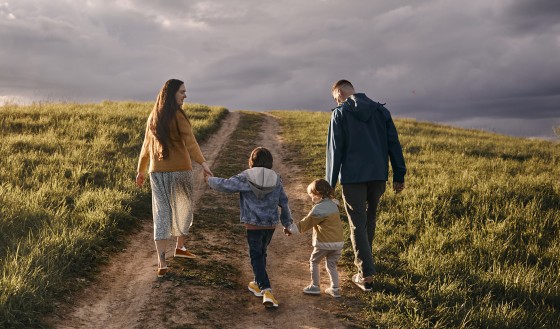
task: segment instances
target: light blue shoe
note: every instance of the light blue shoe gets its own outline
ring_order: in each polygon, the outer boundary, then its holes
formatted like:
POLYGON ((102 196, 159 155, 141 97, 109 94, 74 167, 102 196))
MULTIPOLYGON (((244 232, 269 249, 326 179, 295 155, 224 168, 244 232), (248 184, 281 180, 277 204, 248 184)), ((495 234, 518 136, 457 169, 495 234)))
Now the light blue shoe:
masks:
POLYGON ((314 285, 313 282, 303 289, 303 293, 308 294, 310 294, 317 295, 321 293, 321 291, 319 287, 314 285))

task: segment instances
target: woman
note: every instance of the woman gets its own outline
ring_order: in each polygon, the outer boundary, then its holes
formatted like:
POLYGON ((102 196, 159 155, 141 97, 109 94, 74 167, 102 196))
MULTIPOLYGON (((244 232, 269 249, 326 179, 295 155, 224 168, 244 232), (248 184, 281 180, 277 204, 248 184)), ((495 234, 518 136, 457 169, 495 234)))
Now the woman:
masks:
POLYGON ((185 239, 193 219, 193 176, 191 159, 202 165, 205 175, 213 175, 204 157, 194 136, 190 122, 182 108, 183 102, 186 97, 186 88, 182 80, 172 79, 166 82, 160 91, 153 109, 147 121, 146 131, 137 169, 136 185, 141 187, 145 180, 145 172, 149 164, 150 181, 152 192, 152 205, 154 228, 154 237, 158 259, 158 277, 163 277, 167 271, 167 266, 165 256, 167 241, 171 236, 177 237, 174 257, 191 258, 197 257, 184 248, 185 239))

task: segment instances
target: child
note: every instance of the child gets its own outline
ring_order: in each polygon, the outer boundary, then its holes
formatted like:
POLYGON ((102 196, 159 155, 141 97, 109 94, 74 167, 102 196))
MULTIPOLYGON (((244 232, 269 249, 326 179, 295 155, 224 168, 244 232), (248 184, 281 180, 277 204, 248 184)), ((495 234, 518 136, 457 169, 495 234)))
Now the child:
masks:
POLYGON ((228 179, 213 177, 206 177, 208 185, 215 190, 227 193, 240 192, 240 221, 245 224, 250 257, 255 280, 249 283, 248 288, 255 296, 263 296, 263 304, 267 307, 278 307, 278 302, 273 296, 266 268, 267 249, 279 220, 278 205, 281 209, 280 218, 285 230, 293 223, 288 203, 288 198, 284 191, 280 177, 272 170, 273 158, 269 150, 263 147, 257 147, 252 152, 249 159, 249 169, 228 179))
POLYGON ((310 184, 307 188, 307 192, 311 199, 315 204, 309 214, 298 223, 290 225, 287 234, 303 232, 313 228, 312 244, 314 248, 310 258, 310 266, 312 283, 303 289, 304 294, 320 294, 320 270, 319 272, 320 261, 325 257, 326 269, 331 279, 331 286, 324 292, 336 298, 341 297, 337 269, 337 263, 340 257, 344 239, 343 232, 343 228, 339 213, 338 204, 338 200, 335 199, 334 190, 326 180, 322 179, 317 179, 310 184))

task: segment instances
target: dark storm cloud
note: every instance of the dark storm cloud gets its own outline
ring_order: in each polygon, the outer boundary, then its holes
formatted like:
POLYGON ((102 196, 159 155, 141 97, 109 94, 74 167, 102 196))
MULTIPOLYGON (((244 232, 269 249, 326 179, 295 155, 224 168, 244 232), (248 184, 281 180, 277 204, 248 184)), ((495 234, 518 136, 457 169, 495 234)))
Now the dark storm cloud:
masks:
POLYGON ((21 96, 37 100, 98 101, 108 99, 153 100, 165 79, 176 77, 186 80, 190 101, 226 106, 232 109, 294 109, 329 110, 333 105, 329 88, 336 79, 347 78, 374 99, 385 102, 394 115, 429 120, 467 123, 486 128, 490 118, 496 123, 525 118, 553 122, 559 118, 560 72, 560 2, 552 0, 451 1, 447 0, 349 1, 318 0, 300 1, 292 0, 264 2, 257 0, 227 1, 207 1, 95 0, 75 2, 26 0, 7 2, 0 2, 0 97, 21 96))
POLYGON ((560 16, 560 1, 554 0, 519 0, 511 3, 511 4, 505 11, 505 24, 515 27, 516 32, 537 33, 542 32, 546 33, 550 27, 560 24, 559 18, 560 16))

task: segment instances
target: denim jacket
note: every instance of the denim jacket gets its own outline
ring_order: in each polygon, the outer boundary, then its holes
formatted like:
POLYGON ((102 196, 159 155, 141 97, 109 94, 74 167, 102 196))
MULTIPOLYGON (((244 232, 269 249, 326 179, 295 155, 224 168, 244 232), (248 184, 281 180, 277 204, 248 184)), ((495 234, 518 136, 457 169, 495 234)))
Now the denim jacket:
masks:
POLYGON ((234 193, 238 192, 240 195, 240 219, 241 223, 259 226, 274 226, 278 224, 280 219, 284 227, 288 227, 293 222, 287 196, 283 188, 280 177, 273 170, 262 167, 255 167, 244 171, 237 175, 233 176, 228 179, 213 177, 208 178, 208 185, 214 190, 227 193, 234 193), (278 207, 280 207, 280 217, 278 211, 278 207))

